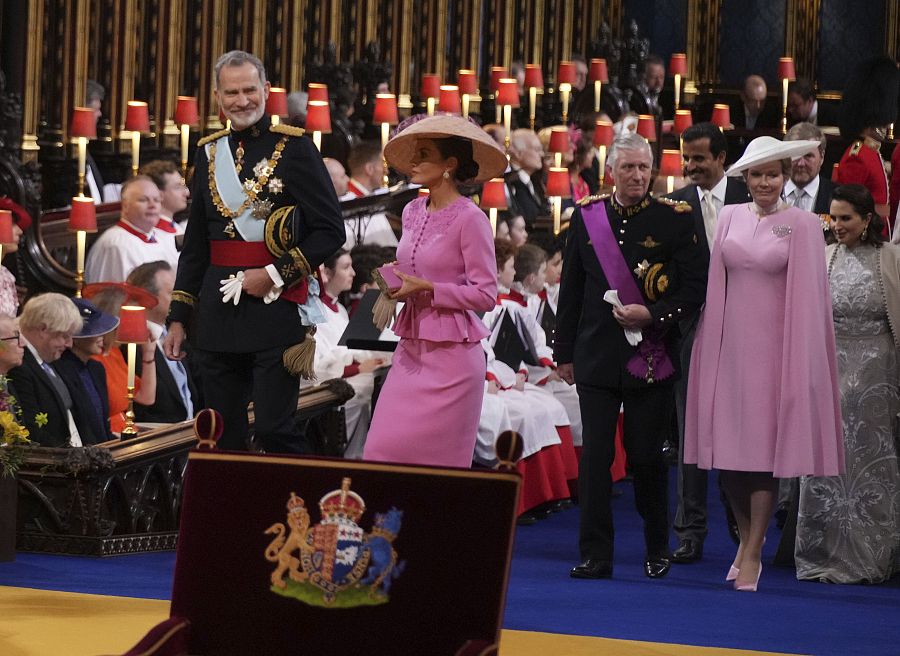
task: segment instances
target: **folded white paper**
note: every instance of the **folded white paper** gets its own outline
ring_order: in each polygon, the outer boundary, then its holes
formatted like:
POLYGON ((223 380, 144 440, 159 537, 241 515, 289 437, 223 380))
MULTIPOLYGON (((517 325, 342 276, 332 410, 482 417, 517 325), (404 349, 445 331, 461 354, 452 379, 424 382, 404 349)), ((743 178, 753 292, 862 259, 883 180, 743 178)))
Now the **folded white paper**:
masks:
MULTIPOLYGON (((642 340, 642 333, 640 329, 634 328, 623 328, 625 333, 626 339, 631 346, 637 346, 642 340)), ((603 299, 615 307, 622 309, 624 307, 619 298, 616 290, 608 290, 604 295, 603 299)))

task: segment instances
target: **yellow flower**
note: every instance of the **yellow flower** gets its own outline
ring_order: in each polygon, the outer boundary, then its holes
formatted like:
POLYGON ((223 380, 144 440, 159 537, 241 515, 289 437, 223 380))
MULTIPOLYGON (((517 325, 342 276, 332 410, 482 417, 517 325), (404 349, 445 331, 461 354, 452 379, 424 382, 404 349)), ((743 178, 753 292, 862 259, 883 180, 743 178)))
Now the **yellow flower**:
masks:
POLYGON ((35 415, 35 422, 38 427, 44 427, 48 422, 48 416, 46 412, 42 412, 35 415))

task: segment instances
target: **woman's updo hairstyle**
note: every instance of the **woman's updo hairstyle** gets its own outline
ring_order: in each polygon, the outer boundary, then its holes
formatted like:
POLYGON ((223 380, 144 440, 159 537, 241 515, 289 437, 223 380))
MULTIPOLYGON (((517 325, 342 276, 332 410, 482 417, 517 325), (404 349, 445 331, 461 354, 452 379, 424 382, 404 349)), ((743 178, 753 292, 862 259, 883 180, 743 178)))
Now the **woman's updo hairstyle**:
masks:
POLYGON ((445 138, 434 139, 435 146, 443 158, 446 159, 453 157, 457 159, 458 163, 454 176, 455 181, 462 183, 467 183, 477 177, 479 171, 479 167, 473 156, 473 149, 471 141, 467 139, 455 137, 449 137, 445 138))
POLYGON ((867 241, 876 244, 885 242, 883 235, 884 221, 876 211, 873 197, 865 186, 858 184, 845 184, 836 187, 832 192, 831 201, 842 201, 848 203, 859 216, 864 219, 867 215, 872 216, 867 231, 867 241))

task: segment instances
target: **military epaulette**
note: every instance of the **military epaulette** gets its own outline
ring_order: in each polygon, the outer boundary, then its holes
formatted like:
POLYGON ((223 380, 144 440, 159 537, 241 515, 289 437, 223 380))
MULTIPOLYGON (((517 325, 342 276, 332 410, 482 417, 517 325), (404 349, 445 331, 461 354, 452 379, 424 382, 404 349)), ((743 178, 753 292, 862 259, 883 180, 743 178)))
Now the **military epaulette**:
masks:
POLYGON ((304 135, 305 129, 281 123, 278 124, 270 126, 270 131, 291 136, 300 137, 304 135))
POLYGON ((856 140, 851 146, 849 153, 850 156, 858 156, 864 144, 863 140, 856 140))
POLYGON ((215 132, 202 138, 198 141, 197 145, 201 147, 207 144, 217 140, 222 137, 227 135, 230 133, 230 129, 226 128, 215 132))
POLYGON ((676 200, 670 198, 659 196, 653 198, 660 203, 668 206, 678 213, 688 213, 692 211, 690 204, 684 201, 676 200))
POLYGON ((586 206, 596 202, 606 200, 612 195, 608 193, 601 193, 587 196, 576 202, 580 206, 586 206))

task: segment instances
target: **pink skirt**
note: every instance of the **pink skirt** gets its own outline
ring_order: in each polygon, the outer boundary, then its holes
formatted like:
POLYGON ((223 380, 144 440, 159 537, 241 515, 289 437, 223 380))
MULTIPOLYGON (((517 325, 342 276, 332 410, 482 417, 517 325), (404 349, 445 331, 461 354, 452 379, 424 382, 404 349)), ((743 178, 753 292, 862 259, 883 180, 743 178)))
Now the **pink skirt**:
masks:
POLYGON ((390 371, 379 396, 362 455, 365 460, 456 467, 471 467, 482 404, 486 366, 485 355, 480 343, 438 342, 403 338, 394 354, 390 371))

